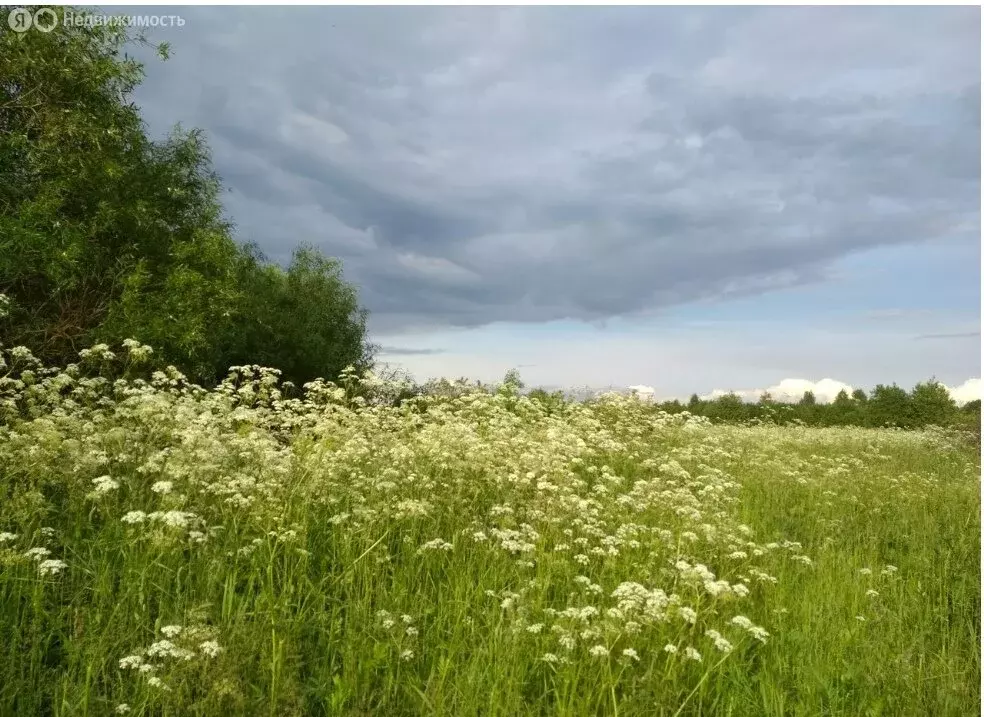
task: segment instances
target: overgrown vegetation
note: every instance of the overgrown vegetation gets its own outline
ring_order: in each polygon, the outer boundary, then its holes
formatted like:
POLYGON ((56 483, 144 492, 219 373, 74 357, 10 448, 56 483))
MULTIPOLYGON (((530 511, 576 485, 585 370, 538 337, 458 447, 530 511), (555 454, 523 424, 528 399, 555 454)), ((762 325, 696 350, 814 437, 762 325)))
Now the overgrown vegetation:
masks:
POLYGON ((42 715, 553 715, 968 715, 980 708, 980 456, 938 429, 918 430, 715 425, 704 418, 657 411, 636 398, 609 396, 583 403, 521 397, 516 381, 485 390, 445 382, 397 403, 405 388, 347 371, 337 383, 313 382, 295 399, 283 396, 276 371, 238 366, 212 391, 192 386, 176 369, 147 373, 148 347, 130 341, 119 354, 98 345, 65 369, 45 368, 24 348, 3 351, 0 400, 0 713, 42 715))
POLYGON ((119 27, 59 25, 57 31, 16 33, 0 22, 0 291, 12 300, 8 316, 0 325, 0 339, 7 345, 25 345, 44 361, 67 363, 80 349, 102 342, 118 343, 133 335, 154 346, 160 367, 172 362, 197 381, 212 385, 233 365, 257 361, 280 368, 287 379, 300 383, 322 376, 336 376, 347 364, 370 366, 374 348, 366 339, 366 314, 358 305, 355 288, 343 281, 340 264, 302 245, 287 270, 266 261, 253 245, 237 244, 219 203, 221 185, 212 168, 202 132, 177 129, 166 141, 152 141, 130 96, 142 77, 142 67, 124 53, 128 42, 138 41, 119 27))
POLYGON ((737 397, 655 405, 615 394, 581 402, 525 388, 514 371, 499 386, 383 380, 364 370, 374 357, 355 289, 343 280, 339 263, 303 246, 287 270, 266 261, 253 245, 237 244, 218 201, 220 187, 201 133, 177 131, 165 142, 150 141, 130 97, 141 68, 122 53, 128 39, 118 27, 79 27, 15 34, 0 23, 0 714, 5 715, 531 715, 968 715, 980 708, 980 454, 949 428, 980 426, 980 401, 958 410, 939 383, 881 387, 821 406, 809 395, 796 406, 743 404, 737 397))

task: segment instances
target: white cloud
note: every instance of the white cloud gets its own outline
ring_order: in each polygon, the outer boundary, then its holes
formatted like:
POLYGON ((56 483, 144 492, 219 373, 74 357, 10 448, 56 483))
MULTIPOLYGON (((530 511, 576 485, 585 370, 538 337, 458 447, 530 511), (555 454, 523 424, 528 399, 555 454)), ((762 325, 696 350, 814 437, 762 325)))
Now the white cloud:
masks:
MULTIPOLYGON (((766 390, 777 402, 798 402, 808 390, 813 392, 819 403, 831 403, 839 392, 844 389, 849 395, 855 389, 851 386, 833 379, 826 378, 814 383, 808 379, 786 378, 775 385, 764 389, 748 389, 731 391, 720 389, 716 389, 700 397, 705 400, 713 400, 732 392, 747 402, 756 402, 766 390)), ((962 405, 982 397, 981 378, 972 378, 955 387, 944 386, 957 404, 962 405)))
POLYGON ((982 387, 980 378, 971 378, 956 387, 946 387, 954 401, 959 405, 963 405, 971 401, 981 399, 982 397, 982 387))
MULTIPOLYGON (((849 394, 855 389, 848 384, 828 378, 815 382, 806 379, 792 378, 787 378, 782 380, 777 384, 764 389, 752 389, 738 390, 732 391, 746 402, 756 402, 764 392, 768 392, 774 400, 781 402, 795 402, 800 400, 807 391, 812 391, 819 403, 830 403, 842 389, 849 394)), ((701 397, 706 400, 711 400, 727 394, 729 390, 715 389, 711 393, 701 397)))

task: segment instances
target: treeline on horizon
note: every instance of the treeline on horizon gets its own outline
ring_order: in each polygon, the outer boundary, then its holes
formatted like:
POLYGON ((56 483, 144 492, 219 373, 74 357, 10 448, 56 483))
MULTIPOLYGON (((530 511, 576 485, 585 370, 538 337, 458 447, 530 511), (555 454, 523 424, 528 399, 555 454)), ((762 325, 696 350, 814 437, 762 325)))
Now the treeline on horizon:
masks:
MULTIPOLYGON (((959 407, 944 385, 933 379, 915 385, 910 392, 895 384, 879 384, 869 393, 857 388, 851 394, 842 389, 830 403, 820 403, 812 391, 806 391, 798 402, 778 402, 766 391, 756 403, 745 402, 735 392, 705 400, 694 393, 686 403, 679 400, 649 401, 654 409, 676 414, 686 411, 693 415, 702 416, 715 422, 734 423, 773 423, 779 425, 890 427, 913 429, 934 425, 968 431, 980 437, 981 429, 981 402, 978 398, 959 407)), ((535 387, 526 394, 549 404, 569 400, 562 391, 549 392, 535 387)), ((516 374, 507 375, 507 380, 521 385, 516 374)))
MULTIPOLYGON (((359 372, 374 367, 377 348, 367 337, 367 311, 359 304, 357 288, 344 280, 340 260, 323 255, 298 236, 298 247, 286 269, 264 257, 255 243, 244 241, 222 214, 221 189, 202 131, 177 129, 163 141, 152 140, 131 96, 143 77, 143 67, 124 51, 134 43, 150 44, 121 27, 62 25, 61 16, 74 9, 58 7, 59 23, 55 31, 15 33, 0 22, 0 291, 10 302, 0 314, 0 346, 25 346, 46 366, 64 366, 77 360, 79 350, 101 343, 117 346, 130 337, 153 347, 156 366, 176 365, 192 382, 211 387, 226 377, 229 366, 256 364, 280 369, 282 379, 298 386, 317 378, 336 379, 348 366, 359 372)), ((686 411, 717 421, 916 427, 932 424, 961 425, 980 432, 980 400, 959 409, 942 386, 931 380, 908 392, 894 385, 839 395, 831 404, 819 404, 810 392, 797 404, 779 404, 765 396, 758 404, 743 403, 737 395, 653 404, 670 413, 686 411)), ((528 394, 549 406, 565 397, 537 389, 528 394)), ((429 390, 416 385, 403 393, 406 398, 429 390)), ((508 375, 505 386, 519 387, 518 375, 508 375)), ((157 53, 166 60, 168 47, 160 45, 157 53)))
POLYGON ((896 385, 878 385, 868 394, 860 388, 849 394, 843 390, 829 403, 818 402, 814 394, 808 390, 799 402, 776 402, 766 393, 757 403, 747 403, 733 393, 709 400, 693 396, 686 404, 675 400, 655 404, 662 410, 672 413, 685 411, 721 422, 772 422, 780 425, 796 423, 812 426, 826 426, 897 427, 907 429, 923 428, 929 425, 951 426, 979 432, 981 400, 977 399, 959 407, 944 386, 933 380, 917 384, 910 392, 896 385))

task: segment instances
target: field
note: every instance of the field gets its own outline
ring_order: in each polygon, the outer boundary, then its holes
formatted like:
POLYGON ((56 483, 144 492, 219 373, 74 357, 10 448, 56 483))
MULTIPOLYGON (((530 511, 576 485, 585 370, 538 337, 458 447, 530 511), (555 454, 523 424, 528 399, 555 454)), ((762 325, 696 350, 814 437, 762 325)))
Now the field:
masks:
POLYGON ((662 414, 633 398, 611 397, 585 404, 544 404, 506 390, 425 397, 391 407, 353 398, 358 379, 312 385, 300 398, 281 397, 275 374, 248 366, 212 391, 191 387, 175 372, 139 375, 146 348, 133 343, 118 356, 100 347, 64 371, 43 369, 25 352, 10 352, 0 382, 0 707, 1 715, 623 715, 972 715, 980 710, 980 453, 944 431, 711 425, 704 419, 662 414))

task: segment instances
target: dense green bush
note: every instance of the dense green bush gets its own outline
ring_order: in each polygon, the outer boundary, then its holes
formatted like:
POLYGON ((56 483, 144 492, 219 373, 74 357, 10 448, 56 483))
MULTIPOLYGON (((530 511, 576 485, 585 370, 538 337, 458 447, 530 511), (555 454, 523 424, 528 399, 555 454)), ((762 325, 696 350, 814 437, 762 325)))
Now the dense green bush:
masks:
POLYGON ((132 336, 153 346, 159 364, 174 363, 195 380, 213 384, 231 364, 256 361, 283 369, 284 377, 298 383, 320 376, 336 376, 349 363, 361 368, 371 364, 373 348, 366 340, 365 312, 359 308, 355 289, 343 281, 339 263, 308 248, 299 249, 287 271, 266 261, 254 248, 237 245, 219 202, 220 182, 213 170, 203 133, 178 129, 164 141, 152 141, 130 96, 142 77, 142 66, 123 53, 128 43, 143 41, 122 28, 61 26, 52 33, 14 33, 3 23, 0 28, 0 292, 12 299, 8 317, 0 326, 2 344, 28 346, 43 362, 70 362, 80 349, 102 342, 117 344, 132 336))

